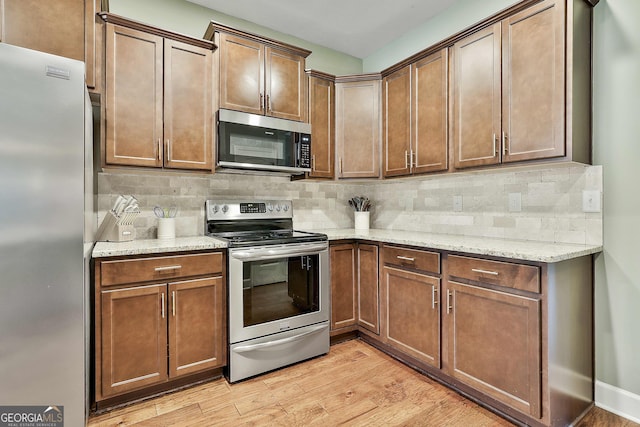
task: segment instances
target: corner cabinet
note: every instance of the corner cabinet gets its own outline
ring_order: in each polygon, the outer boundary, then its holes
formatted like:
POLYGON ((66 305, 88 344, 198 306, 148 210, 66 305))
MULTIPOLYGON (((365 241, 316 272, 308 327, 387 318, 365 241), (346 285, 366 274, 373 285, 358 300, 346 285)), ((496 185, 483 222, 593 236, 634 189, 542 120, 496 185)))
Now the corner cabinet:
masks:
POLYGON ((385 177, 398 176, 447 170, 448 166, 447 114, 448 62, 447 48, 445 48, 388 75, 383 78, 382 114, 383 118, 383 172, 385 177))
POLYGON ((239 111, 298 121, 307 121, 307 83, 305 71, 305 59, 311 52, 307 50, 211 22, 203 38, 215 42, 219 47, 219 107, 239 111))
POLYGON ((378 246, 373 244, 346 242, 330 244, 331 298, 331 336, 354 331, 360 327, 376 335, 379 334, 379 285, 378 270, 379 254, 378 246))
POLYGON ((95 393, 97 406, 106 405, 118 398, 122 401, 145 395, 145 388, 149 394, 199 380, 201 372, 210 377, 220 375, 219 369, 226 364, 226 293, 224 253, 219 252, 176 255, 99 259, 95 261, 95 373, 95 393))
POLYGON ((313 131, 311 149, 311 172, 307 175, 312 178, 334 178, 335 150, 335 77, 312 70, 308 70, 309 96, 309 122, 313 131))
POLYGON ((452 137, 455 169, 529 160, 559 158, 588 163, 590 138, 588 131, 590 120, 588 105, 590 105, 590 6, 581 0, 544 0, 507 17, 456 42, 452 48, 452 137))
POLYGON ((183 169, 213 171, 214 122, 212 82, 213 78, 212 51, 215 47, 212 43, 174 34, 109 14, 100 14, 105 23, 106 62, 105 79, 105 112, 106 134, 104 151, 105 165, 140 166, 158 168, 183 169))
POLYGON ((336 134, 337 174, 338 178, 351 178, 380 177, 380 144, 381 134, 380 111, 381 82, 379 73, 366 75, 336 77, 336 134))

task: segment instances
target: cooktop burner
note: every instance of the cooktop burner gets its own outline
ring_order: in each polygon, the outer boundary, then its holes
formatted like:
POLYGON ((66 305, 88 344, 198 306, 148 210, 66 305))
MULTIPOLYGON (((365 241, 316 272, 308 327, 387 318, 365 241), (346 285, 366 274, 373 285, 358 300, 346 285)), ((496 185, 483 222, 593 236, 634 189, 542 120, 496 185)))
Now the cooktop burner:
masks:
POLYGON ((206 234, 227 241, 230 247, 274 245, 320 241, 327 241, 327 236, 323 234, 293 230, 293 210, 291 201, 275 200, 252 201, 208 200, 205 204, 206 217, 205 222, 206 234))

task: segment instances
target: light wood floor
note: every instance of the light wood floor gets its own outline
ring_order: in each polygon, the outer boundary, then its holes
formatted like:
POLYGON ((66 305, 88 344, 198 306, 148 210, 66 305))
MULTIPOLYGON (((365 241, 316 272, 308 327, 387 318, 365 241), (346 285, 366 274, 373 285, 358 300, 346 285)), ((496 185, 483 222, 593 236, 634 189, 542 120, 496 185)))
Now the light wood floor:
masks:
MULTIPOLYGON (((352 340, 332 346, 329 354, 315 359, 232 385, 221 379, 90 418, 88 426, 199 426, 277 425, 282 426, 330 426, 342 424, 353 426, 511 426, 508 422, 358 340, 352 340)), ((639 426, 596 408, 578 427, 597 426, 639 426)))

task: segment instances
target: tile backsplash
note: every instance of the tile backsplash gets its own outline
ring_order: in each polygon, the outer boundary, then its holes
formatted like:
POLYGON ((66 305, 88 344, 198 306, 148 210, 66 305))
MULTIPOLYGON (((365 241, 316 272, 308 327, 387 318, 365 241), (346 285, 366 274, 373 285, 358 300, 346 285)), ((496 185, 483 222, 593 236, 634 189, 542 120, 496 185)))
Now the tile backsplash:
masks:
POLYGON ((201 235, 204 231, 204 201, 208 199, 230 199, 257 198, 292 199, 294 206, 294 226, 299 229, 353 228, 353 213, 346 200, 357 195, 368 196, 373 202, 371 228, 377 228, 550 242, 602 244, 602 212, 585 213, 582 208, 583 190, 602 192, 602 167, 572 164, 507 168, 384 180, 352 181, 290 181, 288 177, 225 173, 211 175, 145 174, 103 172, 98 174, 98 213, 100 222, 119 194, 133 194, 138 198, 142 212, 135 224, 138 238, 156 238, 157 220, 152 211, 153 206, 176 206, 180 209, 176 219, 176 235, 181 236, 201 235), (454 198, 463 203, 454 206, 454 198))

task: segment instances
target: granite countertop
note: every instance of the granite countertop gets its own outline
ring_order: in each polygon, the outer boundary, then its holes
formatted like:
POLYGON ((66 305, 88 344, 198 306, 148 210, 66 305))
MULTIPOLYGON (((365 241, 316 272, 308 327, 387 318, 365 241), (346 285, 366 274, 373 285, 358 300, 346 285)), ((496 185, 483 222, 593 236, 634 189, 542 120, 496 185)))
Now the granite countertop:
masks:
MULTIPOLYGON (((314 229, 309 231, 325 233, 330 240, 358 239, 386 243, 392 243, 439 250, 452 251, 530 261, 552 263, 597 253, 602 251, 602 246, 529 241, 441 234, 407 231, 374 229, 368 230, 342 229, 314 229)), ((223 249, 227 247, 226 242, 209 236, 193 236, 162 240, 157 239, 137 240, 129 242, 97 242, 92 253, 93 258, 164 253, 174 252, 223 249)))
POLYGON ((529 241, 441 234, 407 231, 375 229, 367 230, 343 229, 315 229, 310 231, 328 234, 329 240, 356 239, 387 243, 391 243, 473 254, 501 257, 529 261, 552 263, 597 253, 602 251, 602 246, 529 241))
POLYGON ((191 237, 179 237, 172 239, 151 239, 135 240, 127 242, 97 242, 92 253, 93 258, 134 255, 153 254, 185 251, 212 250, 226 248, 227 246, 226 242, 209 236, 193 236, 191 237))

